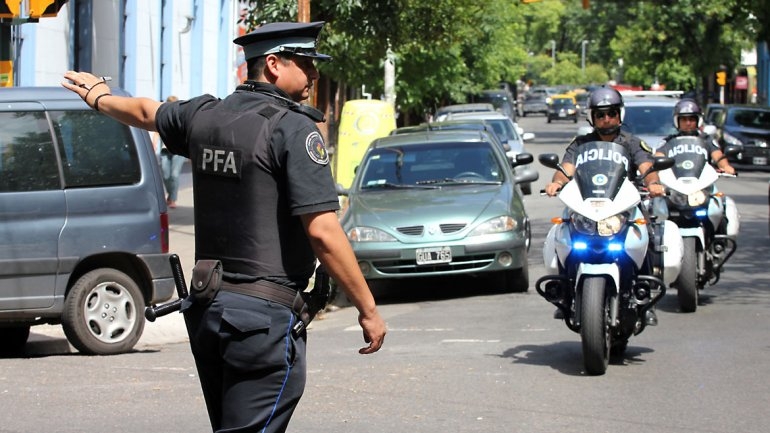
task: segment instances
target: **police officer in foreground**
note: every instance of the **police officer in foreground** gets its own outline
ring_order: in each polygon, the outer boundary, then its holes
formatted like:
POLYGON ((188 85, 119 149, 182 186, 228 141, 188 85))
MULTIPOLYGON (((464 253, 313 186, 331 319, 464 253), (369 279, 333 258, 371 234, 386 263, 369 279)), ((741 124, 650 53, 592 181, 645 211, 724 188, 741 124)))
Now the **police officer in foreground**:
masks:
MULTIPOLYGON (((621 130, 624 111, 624 104, 621 94, 615 89, 608 87, 602 87, 591 92, 588 103, 588 121, 593 127, 593 131, 584 135, 577 136, 571 141, 566 150, 562 162, 562 167, 571 176, 575 171, 575 160, 580 151, 580 146, 588 142, 599 141, 613 142, 624 146, 631 157, 628 175, 632 182, 636 177, 636 172, 645 173, 652 167, 653 158, 652 149, 641 139, 631 134, 621 130)), ((659 197, 665 195, 665 190, 659 179, 657 172, 653 172, 646 175, 643 181, 649 192, 650 197, 659 197)), ((555 196, 569 180, 564 174, 557 170, 553 175, 551 183, 546 186, 545 191, 548 196, 555 196)), ((647 312, 646 320, 648 325, 657 325, 657 318, 654 311, 650 308, 647 312)), ((555 317, 561 319, 561 311, 557 309, 555 317)), ((655 250, 654 244, 650 249, 655 250)))
POLYGON ((298 103, 308 98, 313 81, 319 77, 313 61, 323 61, 331 58, 316 52, 316 41, 324 22, 308 23, 271 23, 233 41, 244 48, 249 79, 225 100, 206 95, 182 101, 161 104, 153 99, 113 96, 104 79, 85 72, 67 71, 63 86, 79 94, 89 106, 124 123, 152 131, 157 130, 169 151, 189 157, 193 164, 196 259, 189 299, 182 307, 213 431, 244 432, 284 432, 303 392, 306 378, 306 332, 298 323, 303 305, 298 292, 306 288, 318 258, 358 311, 366 347, 359 350, 361 354, 375 353, 383 343, 386 327, 335 213, 339 208, 324 141, 315 123, 324 120, 321 112, 298 103))

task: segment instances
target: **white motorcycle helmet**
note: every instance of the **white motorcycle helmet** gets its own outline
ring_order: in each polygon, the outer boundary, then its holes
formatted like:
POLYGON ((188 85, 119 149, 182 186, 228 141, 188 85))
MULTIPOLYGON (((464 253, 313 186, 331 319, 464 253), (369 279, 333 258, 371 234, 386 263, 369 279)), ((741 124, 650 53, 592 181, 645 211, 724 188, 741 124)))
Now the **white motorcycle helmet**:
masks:
POLYGON ((702 110, 698 104, 693 99, 683 99, 675 105, 673 115, 673 121, 675 126, 679 131, 679 117, 697 117, 698 121, 697 128, 701 129, 704 123, 702 110))

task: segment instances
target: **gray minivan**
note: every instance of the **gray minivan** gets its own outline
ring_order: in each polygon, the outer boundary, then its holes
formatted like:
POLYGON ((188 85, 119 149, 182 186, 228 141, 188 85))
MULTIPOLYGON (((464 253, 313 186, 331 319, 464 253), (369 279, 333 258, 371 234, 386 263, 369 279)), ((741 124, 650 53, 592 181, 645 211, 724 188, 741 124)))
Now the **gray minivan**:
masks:
MULTIPOLYGON (((0 353, 13 354, 22 350, 28 338, 31 326, 41 324, 61 324, 70 343, 82 353, 107 355, 132 350, 144 330, 144 306, 168 300, 174 293, 174 284, 169 263, 168 216, 160 172, 147 131, 126 126, 89 108, 76 94, 60 87, 0 88, 0 353)), ((127 94, 118 89, 111 89, 116 94, 127 94)))

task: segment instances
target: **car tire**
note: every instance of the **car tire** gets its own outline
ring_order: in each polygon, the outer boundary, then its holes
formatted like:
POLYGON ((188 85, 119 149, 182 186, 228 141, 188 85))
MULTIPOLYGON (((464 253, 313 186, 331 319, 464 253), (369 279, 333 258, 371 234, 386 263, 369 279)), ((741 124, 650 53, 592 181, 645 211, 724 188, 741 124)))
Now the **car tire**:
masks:
POLYGON ((143 295, 136 282, 123 272, 109 268, 101 268, 89 272, 79 278, 66 296, 62 320, 62 327, 70 343, 83 354, 108 355, 128 352, 135 346, 142 334, 145 322, 143 312, 145 307, 143 295))
POLYGON ((551 117, 549 116, 548 115, 547 122, 547 123, 551 123, 552 121, 551 117))
POLYGON ((0 328, 0 355, 6 356, 9 355, 17 355, 22 353, 28 339, 30 332, 30 326, 17 326, 0 328))

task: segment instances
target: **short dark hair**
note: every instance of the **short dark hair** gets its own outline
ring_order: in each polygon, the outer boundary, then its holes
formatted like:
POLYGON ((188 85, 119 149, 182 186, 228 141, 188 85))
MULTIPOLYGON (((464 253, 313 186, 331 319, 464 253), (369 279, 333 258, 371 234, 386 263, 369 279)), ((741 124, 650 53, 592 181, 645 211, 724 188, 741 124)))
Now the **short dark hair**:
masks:
MULTIPOLYGON (((266 56, 259 56, 247 60, 247 79, 255 79, 259 77, 264 69, 266 65, 266 56)), ((283 63, 287 62, 290 58, 292 54, 282 54, 276 53, 275 55, 279 57, 283 63)))

